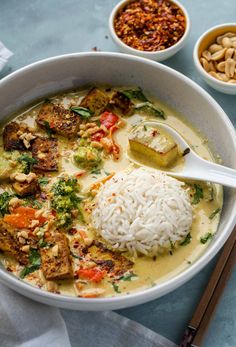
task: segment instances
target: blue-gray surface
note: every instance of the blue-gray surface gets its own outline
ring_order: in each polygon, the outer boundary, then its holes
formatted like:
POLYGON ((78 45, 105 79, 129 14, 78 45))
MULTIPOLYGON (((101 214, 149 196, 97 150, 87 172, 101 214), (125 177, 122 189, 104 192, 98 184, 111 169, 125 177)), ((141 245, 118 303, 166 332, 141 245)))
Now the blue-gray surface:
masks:
MULTIPOLYGON (((108 15, 117 0, 7 0, 0 0, 0 38, 15 54, 0 75, 2 77, 23 66, 40 59, 60 54, 83 51, 90 51, 94 46, 103 51, 118 51, 109 36, 107 22, 108 15)), ((215 260, 192 280, 171 294, 147 304, 128 309, 120 310, 119 313, 137 321, 178 343, 206 284, 214 265, 215 260)), ((192 58, 192 52, 194 44, 201 33, 212 26, 220 23, 236 21, 236 0, 211 0, 205 1, 181 0, 189 12, 192 23, 191 37, 188 43, 177 55, 165 62, 165 64, 183 73, 201 85, 216 99, 236 126, 236 97, 221 94, 213 90, 202 81, 194 69, 192 58)), ((204 346, 215 347, 231 347, 236 346, 236 272, 234 272, 224 294, 205 340, 204 346)), ((71 319, 75 320, 78 313, 63 310, 63 315, 69 328, 71 319)), ((79 341, 75 340, 73 331, 69 329, 69 333, 71 337, 73 346, 77 346, 79 341)), ((108 346, 115 346, 115 341, 108 346)))

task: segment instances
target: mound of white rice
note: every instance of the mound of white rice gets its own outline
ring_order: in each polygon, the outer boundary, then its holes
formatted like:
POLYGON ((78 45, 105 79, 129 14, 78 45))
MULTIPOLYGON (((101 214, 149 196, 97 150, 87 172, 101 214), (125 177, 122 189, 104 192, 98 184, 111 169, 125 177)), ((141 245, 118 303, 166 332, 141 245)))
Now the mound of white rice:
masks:
POLYGON ((103 185, 96 197, 95 207, 92 213, 92 222, 97 231, 113 248, 123 250, 128 250, 131 254, 136 256, 137 254, 154 255, 165 250, 169 250, 183 240, 189 232, 192 222, 192 207, 188 196, 186 192, 183 188, 184 183, 168 176, 164 173, 156 170, 143 168, 134 169, 130 172, 122 172, 117 174, 103 185))

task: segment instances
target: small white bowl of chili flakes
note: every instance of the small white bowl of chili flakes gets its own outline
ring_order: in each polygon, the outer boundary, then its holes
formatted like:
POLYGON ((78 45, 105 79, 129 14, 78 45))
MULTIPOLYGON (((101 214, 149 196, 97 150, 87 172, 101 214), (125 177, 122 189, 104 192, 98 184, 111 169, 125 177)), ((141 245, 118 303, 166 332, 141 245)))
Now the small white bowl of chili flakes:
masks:
POLYGON ((109 20, 109 27, 112 38, 122 52, 136 55, 158 61, 162 61, 168 59, 180 50, 184 45, 189 35, 190 27, 190 20, 186 9, 178 1, 160 0, 123 0, 116 5, 111 13, 109 20))

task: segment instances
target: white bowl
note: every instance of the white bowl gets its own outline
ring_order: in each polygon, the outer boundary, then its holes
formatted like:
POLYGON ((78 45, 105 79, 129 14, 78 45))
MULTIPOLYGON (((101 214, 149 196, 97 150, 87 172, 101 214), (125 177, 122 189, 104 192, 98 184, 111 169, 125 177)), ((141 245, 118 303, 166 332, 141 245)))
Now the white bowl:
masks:
MULTIPOLYGON (((193 126, 200 129, 205 136, 210 139, 211 146, 223 159, 225 165, 236 168, 236 137, 234 128, 226 115, 219 105, 202 88, 180 73, 161 64, 145 59, 118 53, 89 53, 67 54, 66 55, 50 58, 27 66, 9 75, 0 81, 0 98, 1 120, 4 121, 17 110, 41 98, 70 89, 93 83, 109 84, 118 86, 123 85, 136 85, 142 87, 144 91, 155 96, 182 114, 186 116, 193 126)), ((55 294, 40 290, 20 280, 0 266, 0 281, 20 293, 33 299, 46 304, 72 309, 85 310, 105 310, 118 309, 143 303, 164 295, 185 283, 197 273, 210 261, 223 245, 230 234, 236 221, 236 205, 235 190, 225 189, 225 201, 219 228, 216 235, 202 256, 188 268, 178 275, 151 288, 127 295, 123 295, 112 298, 86 299, 55 294)))
POLYGON ((209 85, 216 90, 226 94, 236 95, 236 84, 229 83, 221 81, 213 77, 206 72, 202 66, 199 60, 203 51, 207 49, 211 44, 215 42, 216 37, 223 34, 227 32, 232 32, 236 33, 236 23, 226 23, 219 25, 215 26, 203 33, 196 43, 194 48, 193 57, 196 68, 205 82, 209 85))
POLYGON ((119 10, 125 6, 133 0, 123 0, 117 4, 112 11, 109 18, 109 28, 111 36, 115 44, 119 47, 120 51, 126 53, 146 58, 160 62, 165 60, 169 58, 178 52, 185 44, 189 36, 190 28, 190 19, 188 13, 182 4, 175 0, 171 1, 179 7, 183 12, 186 19, 186 27, 185 32, 181 39, 177 43, 170 47, 166 49, 159 51, 143 51, 135 49, 125 44, 117 35, 114 28, 114 20, 119 10))

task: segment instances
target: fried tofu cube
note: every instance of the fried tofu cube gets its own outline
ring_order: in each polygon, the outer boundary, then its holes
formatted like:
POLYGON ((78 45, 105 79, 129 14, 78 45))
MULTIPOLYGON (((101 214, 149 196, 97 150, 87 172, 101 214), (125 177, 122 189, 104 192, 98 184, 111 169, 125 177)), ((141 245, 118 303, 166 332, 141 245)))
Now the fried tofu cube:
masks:
POLYGON ((67 109, 61 106, 57 106, 50 102, 45 102, 41 107, 36 119, 37 124, 41 127, 46 129, 50 128, 52 132, 53 132, 66 137, 71 138, 77 135, 81 121, 79 116, 67 109))
MULTIPOLYGON (((27 265, 29 261, 29 253, 23 251, 25 244, 24 244, 19 241, 22 241, 20 237, 18 237, 18 230, 7 223, 3 221, 0 221, 0 250, 6 253, 16 259, 19 263, 23 265, 27 265)), ((35 247, 37 240, 33 237, 29 235, 27 239, 28 244, 29 244, 35 247)))
POLYGON ((84 255, 86 255, 86 259, 88 259, 88 261, 92 261, 98 265, 101 269, 105 270, 109 273, 111 273, 116 276, 120 276, 122 275, 133 267, 133 262, 128 259, 119 252, 115 252, 111 250, 108 249, 103 243, 98 241, 94 241, 91 245, 91 246, 85 248, 84 251, 84 255))
POLYGON ((23 133, 29 133, 27 126, 23 124, 21 125, 16 122, 11 122, 5 126, 3 133, 3 143, 5 151, 20 150, 20 151, 25 150, 27 149, 22 138, 20 138, 23 133))
POLYGON ((102 113, 105 109, 108 104, 110 99, 109 98, 105 93, 97 88, 93 88, 82 100, 80 104, 80 106, 88 109, 95 115, 98 115, 102 113))
POLYGON ((161 129, 158 129, 158 127, 154 127, 143 125, 139 125, 141 126, 136 127, 129 137, 129 143, 131 151, 133 151, 139 154, 145 158, 152 161, 161 167, 167 167, 173 164, 177 159, 179 154, 177 145, 172 137, 161 129))
POLYGON ((58 140, 55 138, 47 138, 37 137, 32 143, 32 156, 37 162, 33 165, 33 169, 43 171, 58 171, 58 161, 59 157, 58 144, 58 140))
POLYGON ((33 181, 29 183, 27 182, 14 182, 12 185, 16 193, 22 197, 24 197, 28 195, 32 195, 36 193, 39 187, 37 180, 33 180, 33 181))
POLYGON ((44 275, 47 280, 55 280, 72 278, 73 276, 70 258, 70 251, 67 238, 64 234, 58 232, 45 238, 46 243, 47 242, 48 246, 44 248, 41 248, 40 252, 41 256, 41 268, 44 275))

